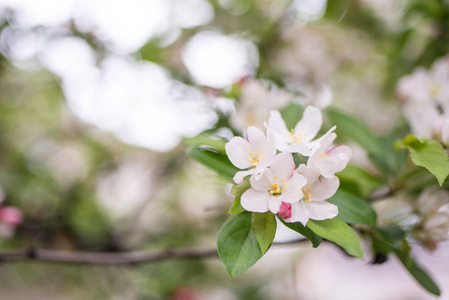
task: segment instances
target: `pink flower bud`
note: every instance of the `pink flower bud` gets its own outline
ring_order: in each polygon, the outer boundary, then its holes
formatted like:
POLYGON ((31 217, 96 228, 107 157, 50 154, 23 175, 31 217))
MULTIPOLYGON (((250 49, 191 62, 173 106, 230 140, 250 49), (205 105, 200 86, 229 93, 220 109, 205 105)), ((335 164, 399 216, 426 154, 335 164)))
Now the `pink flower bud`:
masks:
POLYGON ((280 207, 279 213, 278 213, 280 217, 284 218, 282 219, 287 219, 291 218, 292 212, 292 205, 290 203, 282 202, 281 206, 280 207))

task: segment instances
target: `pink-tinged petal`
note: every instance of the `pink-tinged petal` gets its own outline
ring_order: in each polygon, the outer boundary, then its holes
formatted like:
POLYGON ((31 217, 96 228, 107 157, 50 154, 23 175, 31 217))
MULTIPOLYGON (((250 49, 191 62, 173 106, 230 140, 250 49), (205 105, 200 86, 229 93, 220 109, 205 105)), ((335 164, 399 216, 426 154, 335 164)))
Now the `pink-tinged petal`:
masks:
POLYGON ((305 206, 308 203, 299 202, 297 203, 292 204, 291 218, 287 219, 285 219, 285 221, 290 223, 301 222, 305 227, 309 219, 309 213, 305 206))
POLYGON ((287 219, 291 218, 292 214, 292 206, 290 203, 282 202, 278 213, 280 217, 284 218, 282 219, 287 219))
POLYGON ((252 188, 250 188, 242 194, 241 199, 241 204, 244 209, 248 211, 254 212, 258 212, 262 213, 268 211, 268 202, 271 197, 272 197, 267 191, 263 192, 257 191, 252 188))
POLYGON ((307 144, 303 144, 296 143, 288 145, 285 149, 285 151, 292 153, 298 153, 304 156, 308 156, 311 154, 311 150, 309 146, 307 144))
POLYGON ((308 215, 310 219, 316 220, 320 220, 331 219, 337 216, 338 214, 338 208, 336 205, 329 203, 325 201, 315 202, 311 201, 313 202, 310 202, 304 203, 304 208, 308 211, 308 215))
POLYGON ((281 200, 284 202, 292 203, 297 202, 303 198, 304 196, 302 189, 305 185, 307 181, 305 177, 297 173, 294 173, 291 179, 285 182, 286 184, 285 188, 286 187, 283 191, 281 196, 281 200))
POLYGON ((326 153, 328 159, 334 160, 335 164, 335 172, 339 172, 343 170, 351 159, 352 157, 352 149, 345 145, 341 145, 333 148, 326 153))
POLYGON ((296 172, 302 175, 306 178, 308 184, 312 185, 315 181, 317 181, 320 175, 320 169, 316 167, 311 166, 307 166, 304 164, 300 164, 297 169, 296 172))
POLYGON ((284 202, 280 201, 280 196, 273 196, 269 199, 268 204, 268 208, 273 214, 277 214, 279 212, 281 205, 284 202))
POLYGON ((282 179, 282 178, 286 180, 290 179, 296 166, 295 165, 293 158, 291 154, 287 152, 284 152, 277 155, 274 160, 270 167, 271 171, 280 179, 282 179))
POLYGON ((322 159, 324 154, 328 151, 329 148, 332 144, 336 137, 336 134, 330 130, 317 141, 313 142, 315 143, 312 147, 314 151, 313 151, 308 160, 307 165, 309 166, 313 166, 317 163, 316 162, 322 159))
POLYGON ((235 176, 233 177, 233 181, 238 184, 242 183, 245 177, 253 174, 254 173, 254 169, 250 169, 252 170, 242 171, 240 171, 236 172, 235 176))
POLYGON ((275 176, 270 169, 264 169, 261 173, 256 176, 251 176, 250 181, 251 187, 258 191, 263 192, 268 192, 272 185, 273 181, 273 177, 275 176))
POLYGON ((326 133, 319 138, 308 143, 309 146, 311 150, 312 154, 314 154, 321 146, 324 152, 325 151, 329 148, 333 141, 336 137, 336 134, 332 132, 334 132, 336 128, 336 126, 331 127, 326 133), (330 135, 331 137, 334 136, 335 134, 335 136, 330 145, 328 146, 326 145, 325 144, 323 148, 322 145, 324 139, 325 143, 327 138, 328 139, 330 135), (325 150, 324 147, 327 147, 325 150))
POLYGON ((1 207, 0 210, 0 221, 11 225, 15 225, 15 226, 23 222, 23 216, 22 212, 18 209, 14 207, 1 207))
POLYGON ((306 141, 312 140, 316 135, 320 129, 322 125, 322 115, 320 109, 313 106, 307 106, 305 110, 302 118, 297 124, 294 131, 295 133, 300 132, 306 135, 306 141))
POLYGON ((252 162, 249 160, 250 156, 248 151, 252 151, 250 144, 244 139, 240 137, 233 137, 225 146, 226 152, 231 163, 240 169, 244 169, 252 167, 252 162))
POLYGON ((325 134, 319 142, 321 145, 321 149, 319 150, 323 151, 323 153, 327 152, 327 151, 331 146, 334 140, 336 139, 337 135, 333 132, 327 132, 329 133, 325 134))
POLYGON ((266 136, 265 135, 261 130, 253 126, 249 126, 247 130, 247 138, 249 143, 253 150, 254 149, 258 149, 259 151, 263 149, 267 148, 268 145, 266 136))
POLYGON ((311 187, 310 191, 311 195, 310 200, 313 201, 322 201, 328 199, 333 196, 338 189, 338 188, 340 184, 338 177, 334 176, 330 178, 328 178, 320 177, 311 187))

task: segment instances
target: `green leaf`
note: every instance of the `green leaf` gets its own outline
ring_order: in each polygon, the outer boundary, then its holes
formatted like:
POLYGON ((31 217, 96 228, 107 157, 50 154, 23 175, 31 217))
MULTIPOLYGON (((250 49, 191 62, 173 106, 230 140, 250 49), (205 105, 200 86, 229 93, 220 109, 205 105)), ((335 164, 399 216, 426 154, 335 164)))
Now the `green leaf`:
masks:
POLYGON ((328 109, 326 112, 328 117, 333 125, 336 125, 338 134, 342 136, 352 140, 357 143, 364 148, 370 153, 382 154, 382 148, 379 140, 363 122, 357 119, 343 113, 337 110, 332 109, 328 109))
POLYGON ((337 218, 345 222, 350 223, 359 224, 374 225, 376 224, 377 216, 375 210, 364 199, 359 197, 355 195, 342 190, 339 190, 333 197, 327 200, 329 202, 338 206, 339 212, 337 218))
POLYGON ((234 166, 230 161, 226 155, 206 149, 202 149, 198 147, 193 147, 188 153, 192 158, 209 168, 215 171, 219 174, 227 178, 232 180, 235 173, 240 170, 234 166))
POLYGON ((425 168, 436 177, 441 187, 442 185, 449 174, 449 158, 447 153, 438 141, 434 140, 421 138, 419 139, 414 136, 410 135, 405 137, 402 142, 399 146, 403 147, 409 150, 411 158, 414 164, 425 168))
POLYGON ((255 235, 261 250, 262 254, 265 254, 272 244, 275 236, 277 224, 276 223, 275 215, 268 211, 269 212, 263 213, 252 213, 252 229, 255 235))
POLYGON ((304 109, 301 105, 291 102, 281 111, 281 113, 282 117, 286 124, 287 128, 291 129, 295 127, 296 125, 301 119, 303 115, 304 109))
POLYGON ((234 214, 244 212, 245 210, 241 205, 240 201, 241 199, 242 194, 251 187, 250 184, 249 179, 247 176, 242 183, 237 185, 234 185, 232 188, 231 193, 235 196, 233 205, 232 206, 229 211, 230 214, 234 214))
POLYGON ((382 254, 386 255, 395 249, 398 249, 397 243, 402 240, 405 236, 405 231, 401 228, 395 225, 391 225, 387 226, 374 228, 375 230, 372 236, 372 246, 375 254, 382 254))
POLYGON ((226 221, 218 234, 217 245, 218 254, 228 273, 233 277, 237 276, 243 273, 258 261, 263 255, 261 251, 255 235, 252 229, 252 218, 251 213, 246 212, 232 216, 226 221))
POLYGON ((338 173, 338 178, 339 176, 340 181, 352 182, 358 185, 360 190, 364 196, 368 196, 375 189, 379 187, 384 184, 384 181, 370 174, 363 169, 354 165, 348 164, 345 169, 338 173))
POLYGON ((360 245, 359 239, 351 227, 344 222, 337 218, 333 218, 319 221, 310 219, 307 224, 307 227, 315 233, 325 239, 335 243, 340 246, 349 254, 355 257, 359 258, 363 258, 363 251, 360 245))
POLYGON ((294 231, 298 232, 309 240, 310 240, 314 248, 317 248, 320 244, 322 242, 322 238, 311 230, 309 228, 305 227, 300 223, 299 222, 295 223, 290 223, 286 222, 281 218, 279 218, 283 224, 294 231))
POLYGON ((441 296, 441 291, 437 285, 425 270, 420 267, 409 255, 409 254, 399 250, 395 248, 394 252, 395 254, 404 266, 416 280, 419 284, 429 292, 437 296, 441 296))
POLYGON ((185 145, 192 147, 196 147, 203 146, 211 148, 222 154, 226 154, 225 145, 228 142, 224 139, 220 138, 215 138, 208 135, 202 134, 190 138, 184 137, 182 140, 185 145))
POLYGON ((400 227, 395 225, 387 225, 389 226, 385 226, 376 228, 377 231, 380 235, 387 243, 391 244, 395 244, 400 241, 404 239, 405 235, 405 231, 400 227))

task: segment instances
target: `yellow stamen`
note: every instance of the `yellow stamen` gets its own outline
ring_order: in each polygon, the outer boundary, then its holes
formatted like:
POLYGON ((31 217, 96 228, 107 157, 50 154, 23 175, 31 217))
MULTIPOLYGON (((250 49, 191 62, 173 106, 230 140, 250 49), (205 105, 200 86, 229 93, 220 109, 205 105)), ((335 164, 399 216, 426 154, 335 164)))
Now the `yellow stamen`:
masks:
MULTIPOLYGON (((270 194, 274 196, 277 196, 282 195, 282 191, 286 189, 287 188, 287 184, 285 182, 283 186, 282 186, 277 183, 276 180, 278 176, 276 176, 273 178, 274 182, 272 184, 271 188, 269 191, 270 194)), ((286 180, 283 178, 280 180, 283 182, 286 180)))
POLYGON ((303 202, 311 202, 311 198, 312 196, 311 191, 312 189, 309 184, 307 184, 307 188, 302 188, 303 195, 304 195, 302 199, 303 202))
POLYGON ((257 166, 260 161, 263 157, 263 153, 262 155, 263 149, 259 155, 259 149, 254 149, 255 153, 249 151, 249 150, 246 152, 250 154, 249 160, 252 164, 255 168, 257 166))

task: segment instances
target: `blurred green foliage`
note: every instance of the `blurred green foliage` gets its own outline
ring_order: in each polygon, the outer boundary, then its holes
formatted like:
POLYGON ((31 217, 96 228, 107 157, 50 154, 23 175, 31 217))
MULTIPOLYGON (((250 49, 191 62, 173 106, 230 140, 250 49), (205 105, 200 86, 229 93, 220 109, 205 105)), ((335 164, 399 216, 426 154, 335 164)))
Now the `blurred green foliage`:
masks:
MULTIPOLYGON (((13 239, 1 241, 2 249, 30 246, 83 251, 92 250, 113 252, 140 249, 156 250, 179 247, 212 246, 221 225, 225 220, 233 198, 226 190, 224 182, 214 176, 214 172, 198 166, 185 154, 187 146, 194 147, 192 156, 217 171, 225 170, 228 182, 236 170, 223 154, 223 140, 208 140, 209 134, 190 139, 169 153, 160 154, 123 144, 111 135, 81 121, 74 116, 64 100, 59 83, 55 76, 41 69, 29 71, 19 68, 5 56, 0 56, 0 185, 6 194, 5 204, 19 207, 26 217, 13 239), (98 185, 102 178, 118 171, 122 165, 133 159, 148 167, 157 180, 147 183, 152 192, 134 212, 117 218, 102 205, 98 194, 98 185), (208 197, 224 199, 220 207, 196 204, 208 197), (76 165, 76 159, 62 155, 67 148, 81 157, 81 165, 76 165), (187 215, 185 206, 201 209, 201 217, 187 215)), ((334 37, 355 36, 370 49, 362 60, 335 57, 339 76, 334 82, 337 87, 357 80, 369 73, 381 81, 383 93, 379 101, 392 100, 397 80, 417 66, 430 66, 434 60, 449 52, 449 2, 442 0, 408 0, 398 10, 402 15, 399 26, 389 26, 378 12, 362 1, 329 1, 324 18, 306 25, 299 21, 289 7, 292 1, 237 1, 240 7, 248 7, 241 15, 222 8, 218 0, 209 0, 215 11, 215 19, 208 25, 192 29, 185 29, 172 45, 164 46, 158 37, 150 40, 133 56, 165 66, 173 77, 187 84, 195 85, 179 58, 180 50, 195 33, 208 28, 217 28, 225 33, 245 36, 254 42, 259 52, 259 66, 255 77, 269 80, 282 88, 288 85, 286 66, 279 63, 285 51, 295 51, 284 32, 291 27, 310 28, 334 37), (278 9, 274 16, 271 10, 275 5, 278 9)), ((0 287, 3 298, 21 297, 20 290, 26 293, 45 294, 45 299, 105 299, 115 297, 130 299, 169 299, 184 289, 205 294, 215 289, 228 289, 235 299, 274 299, 277 295, 269 295, 262 286, 281 282, 288 273, 273 279, 272 274, 258 274, 257 283, 253 279, 254 273, 242 275, 239 280, 231 280, 217 260, 175 260, 134 267, 102 267, 24 263, 3 265, 0 274, 0 287)), ((365 148, 369 153, 378 173, 374 175, 352 165, 339 175, 345 191, 337 195, 334 202, 346 192, 355 204, 349 208, 370 206, 362 200, 383 184, 393 184, 397 187, 407 186, 406 180, 417 193, 427 184, 437 182, 430 175, 424 183, 421 174, 405 174, 406 152, 394 150, 393 143, 403 133, 403 128, 394 128, 393 133, 379 137, 363 121, 331 108, 326 114, 333 124, 337 124, 339 134, 365 148)), ((74 25, 67 34, 84 38, 96 51, 99 59, 106 57, 108 51, 93 34, 79 31, 74 25)), ((292 104, 281 112, 290 128, 301 118, 302 105, 292 104)), ((322 238, 300 224, 291 225, 292 229, 302 233, 318 247, 322 238)), ((226 114, 221 113, 218 123, 208 133, 230 126, 226 114)), ((376 215, 370 211, 369 215, 359 216, 358 223, 373 224, 376 215)), ((240 88, 236 85, 220 94, 238 98, 240 88)), ((417 276, 426 277, 417 265, 404 263, 417 276)), ((405 253, 395 251, 401 262, 410 259, 405 253)), ((341 44, 337 44, 331 54, 337 56, 341 44)), ((385 246, 382 239, 376 235, 378 247, 385 246)), ((362 255, 356 246, 355 256, 362 255)), ((430 282, 427 287, 437 293, 430 282)), ((342 213, 339 218, 350 222, 342 213)), ((10 25, 4 21, 1 30, 10 25)))

